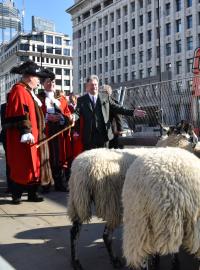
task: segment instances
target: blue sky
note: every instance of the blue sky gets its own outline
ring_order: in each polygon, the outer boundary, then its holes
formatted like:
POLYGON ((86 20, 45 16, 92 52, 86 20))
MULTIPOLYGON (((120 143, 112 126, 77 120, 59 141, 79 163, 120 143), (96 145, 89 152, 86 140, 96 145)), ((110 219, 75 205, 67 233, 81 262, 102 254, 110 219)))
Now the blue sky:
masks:
MULTIPOLYGON (((55 24, 55 28, 56 32, 60 32, 70 35, 68 36, 72 36, 72 28, 71 15, 70 15, 64 11, 74 4, 74 0, 58 0, 54 1, 46 0, 24 0, 25 6, 25 11, 24 28, 25 32, 29 32, 31 29, 31 19, 32 15, 33 15, 47 19, 54 22, 55 24)), ((15 5, 21 12, 23 5, 23 0, 14 0, 15 5)))

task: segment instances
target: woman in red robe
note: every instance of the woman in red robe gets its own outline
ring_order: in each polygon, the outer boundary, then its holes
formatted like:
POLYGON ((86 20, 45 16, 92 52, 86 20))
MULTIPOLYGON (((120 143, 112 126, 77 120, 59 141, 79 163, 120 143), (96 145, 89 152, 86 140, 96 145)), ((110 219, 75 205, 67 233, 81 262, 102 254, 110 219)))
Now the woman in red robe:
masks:
POLYGON ((28 61, 18 67, 14 67, 11 71, 13 73, 22 74, 22 80, 14 85, 11 90, 9 96, 6 109, 5 124, 7 139, 7 162, 8 164, 10 177, 12 181, 11 190, 14 205, 19 203, 24 190, 28 190, 28 201, 39 202, 44 199, 37 194, 38 187, 43 178, 48 182, 52 181, 51 169, 48 160, 49 156, 47 143, 43 148, 37 148, 36 146, 39 141, 45 138, 44 130, 45 124, 44 117, 41 108, 41 103, 34 93, 34 89, 38 87, 39 83, 39 78, 45 76, 34 62, 28 61))

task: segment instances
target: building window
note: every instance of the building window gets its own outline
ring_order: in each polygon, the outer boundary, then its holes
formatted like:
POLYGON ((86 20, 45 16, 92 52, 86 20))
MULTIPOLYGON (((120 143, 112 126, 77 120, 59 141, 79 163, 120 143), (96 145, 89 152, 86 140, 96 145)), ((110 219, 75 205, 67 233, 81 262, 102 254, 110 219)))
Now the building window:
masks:
POLYGON ((128 56, 124 56, 124 66, 127 67, 128 65, 128 56))
POLYGON ((70 49, 68 49, 64 48, 63 50, 63 54, 67 56, 70 56, 70 49))
POLYGON ((114 70, 114 60, 111 60, 110 66, 111 64, 111 70, 114 70))
POLYGON ((151 23, 152 19, 152 12, 150 10, 147 14, 147 22, 150 23, 151 23))
POLYGON ((56 85, 60 85, 61 86, 62 85, 62 81, 60 79, 56 79, 56 85))
POLYGON ((193 58, 189 58, 191 59, 187 59, 187 71, 188 73, 192 72, 193 62, 193 58))
POLYGON ((101 17, 98 21, 98 27, 101 28, 102 26, 102 21, 101 17))
POLYGON ((131 12, 135 12, 135 1, 134 1, 132 2, 131 3, 131 12))
POLYGON ((168 23, 166 25, 166 34, 167 36, 171 34, 171 25, 172 24, 168 23))
POLYGON ((118 25, 117 28, 117 34, 120 35, 121 35, 121 25, 118 25))
POLYGON ((143 44, 143 33, 141 33, 140 32, 139 37, 140 44, 143 44))
POLYGON ((114 44, 111 44, 111 54, 114 54, 114 44))
POLYGON ((114 28, 111 28, 111 38, 115 37, 114 36, 114 28))
POLYGON ((139 0, 138 3, 139 1, 139 8, 143 8, 143 0, 139 0))
POLYGON ((60 48, 55 48, 55 54, 61 55, 62 53, 62 49, 60 48))
POLYGON ((148 30, 147 33, 147 40, 149 43, 152 39, 152 30, 148 30))
POLYGON ((187 7, 191 7, 192 5, 192 0, 187 0, 187 7))
POLYGON ((131 43, 132 47, 135 47, 135 36, 132 36, 131 39, 131 43))
POLYGON ((152 49, 151 48, 147 50, 147 59, 149 62, 152 58, 152 49))
POLYGON ((166 3, 165 8, 165 12, 166 16, 169 16, 170 14, 170 3, 166 3))
POLYGON ((110 13, 110 19, 111 23, 114 22, 114 13, 112 13, 114 12, 110 13))
POLYGON ((181 52, 181 40, 177 40, 176 43, 176 52, 179 53, 181 52))
POLYGON ((132 70, 131 75, 132 80, 134 80, 136 77, 136 73, 137 72, 133 71, 132 70))
POLYGON ((152 75, 152 67, 148 68, 147 71, 148 77, 151 77, 152 75))
POLYGON ((117 67, 118 69, 121 68, 121 58, 117 58, 117 67))
POLYGON ((181 10, 181 0, 176 0, 176 10, 177 12, 181 10))
POLYGON ((64 74, 65 76, 69 76, 70 74, 70 69, 64 69, 64 74))
POLYGON ((177 61, 176 64, 176 74, 181 74, 182 70, 182 62, 181 61, 177 61))
POLYGON ((166 71, 171 72, 171 63, 167 63, 166 66, 166 71))
POLYGON ((105 56, 108 56, 108 46, 105 46, 104 53, 105 51, 105 56))
POLYGON ((187 29, 193 28, 192 27, 192 15, 188 15, 190 16, 187 16, 187 29))
POLYGON ((53 36, 47 35, 46 38, 46 43, 54 44, 53 43, 53 36))
POLYGON ((132 24, 132 29, 135 29, 135 18, 132 18, 132 22, 131 20, 132 24))
POLYGON ((120 83, 121 81, 121 75, 117 75, 117 82, 120 83))
POLYGON ((128 73, 124 73, 124 80, 125 82, 128 81, 128 73))
POLYGON ((57 37, 56 35, 55 40, 55 44, 60 45, 62 45, 62 41, 61 37, 57 37))
POLYGON ((123 13, 125 17, 128 13, 128 9, 127 6, 124 6, 123 9, 123 13))
POLYGON ((120 52, 121 50, 121 42, 119 40, 117 43, 117 51, 120 52))
POLYGON ((167 43, 166 46, 166 56, 172 55, 171 54, 171 43, 167 43))
POLYGON ((70 86, 70 80, 64 80, 64 86, 70 86))
POLYGON ((191 36, 189 37, 187 37, 186 42, 187 50, 192 50, 193 48, 193 37, 191 36))
POLYGON ((140 26, 143 26, 143 15, 140 15, 139 20, 140 26))
POLYGON ((128 39, 124 39, 124 49, 128 49, 128 39))
POLYGON ((140 71, 139 69, 139 77, 141 80, 144 76, 144 72, 142 68, 140 71))
POLYGON ((143 61, 143 51, 140 51, 139 54, 139 62, 142 63, 143 61))
POLYGON ((124 31, 125 33, 128 32, 128 22, 124 22, 124 31))
POLYGON ((117 19, 120 19, 121 17, 121 10, 119 9, 116 10, 117 19))
POLYGON ((99 51, 99 57, 102 58, 102 48, 100 48, 99 51))
POLYGON ((56 68, 55 70, 55 74, 58 75, 62 75, 62 69, 60 68, 56 68))
POLYGON ((104 66, 105 72, 108 72, 108 62, 105 62, 104 66))
POLYGON ((132 65, 135 65, 135 53, 133 54, 131 54, 131 61, 132 65))
POLYGON ((176 20, 176 32, 181 32, 181 19, 177 19, 179 20, 176 20))

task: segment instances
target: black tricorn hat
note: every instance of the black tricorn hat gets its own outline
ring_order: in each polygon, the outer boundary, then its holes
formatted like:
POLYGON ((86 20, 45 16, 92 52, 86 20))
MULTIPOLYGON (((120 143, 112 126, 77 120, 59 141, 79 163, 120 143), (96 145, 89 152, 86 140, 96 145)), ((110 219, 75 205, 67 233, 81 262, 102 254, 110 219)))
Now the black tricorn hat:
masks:
POLYGON ((27 61, 20 65, 16 67, 13 67, 10 72, 13 73, 25 75, 25 74, 39 77, 40 78, 47 78, 46 72, 45 74, 42 69, 34 62, 30 60, 27 61))
POLYGON ((51 78, 49 79, 53 81, 55 79, 55 75, 52 71, 47 68, 45 70, 44 68, 42 72, 43 72, 44 75, 45 73, 45 77, 43 78, 51 78))

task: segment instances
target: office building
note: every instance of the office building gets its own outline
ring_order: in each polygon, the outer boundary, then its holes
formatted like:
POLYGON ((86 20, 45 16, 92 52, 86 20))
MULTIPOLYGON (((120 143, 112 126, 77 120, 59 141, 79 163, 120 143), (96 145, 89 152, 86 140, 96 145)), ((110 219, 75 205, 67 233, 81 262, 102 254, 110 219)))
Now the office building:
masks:
POLYGON ((83 88, 83 85, 88 75, 96 73, 99 77, 101 83, 108 83, 116 87, 123 85, 133 86, 137 84, 143 84, 154 80, 179 79, 191 75, 194 51, 196 47, 200 46, 200 0, 109 0, 76 0, 73 6, 66 11, 72 15, 73 27, 73 48, 74 82, 74 89, 79 89, 79 93, 83 88))
POLYGON ((18 35, 9 42, 0 45, 0 82, 1 98, 0 103, 5 102, 6 93, 8 93, 11 87, 15 82, 19 80, 19 76, 14 74, 10 74, 10 71, 13 66, 19 65, 28 59, 32 60, 42 67, 51 69, 56 75, 56 90, 63 90, 67 93, 73 91, 72 82, 72 51, 71 40, 69 36, 61 33, 46 31, 41 32, 33 32, 26 34, 22 33, 18 35))

